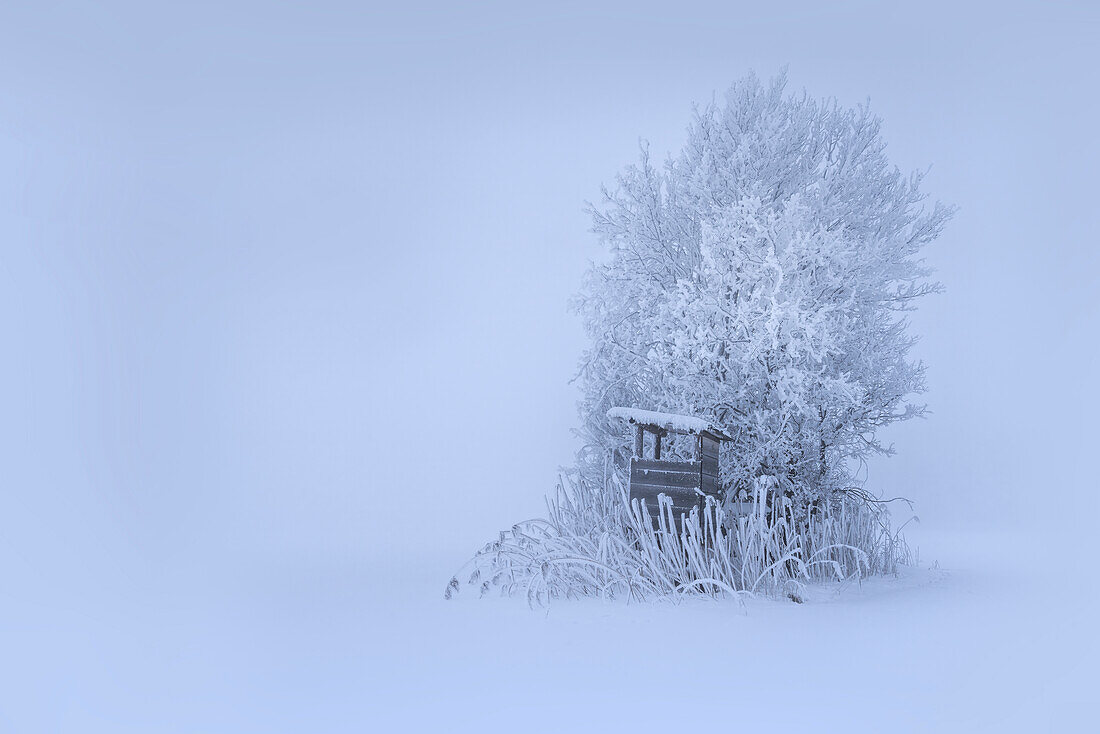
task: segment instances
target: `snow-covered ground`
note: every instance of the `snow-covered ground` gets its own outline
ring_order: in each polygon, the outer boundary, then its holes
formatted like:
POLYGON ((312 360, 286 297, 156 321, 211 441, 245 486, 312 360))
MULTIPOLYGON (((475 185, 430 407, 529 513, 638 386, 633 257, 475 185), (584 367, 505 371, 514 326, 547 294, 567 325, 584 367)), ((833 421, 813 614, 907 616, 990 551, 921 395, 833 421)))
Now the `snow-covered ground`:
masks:
POLYGON ((949 551, 955 563, 941 569, 931 560, 896 577, 813 588, 806 604, 751 599, 742 610, 737 604, 694 601, 677 606, 563 602, 543 611, 527 612, 523 604, 462 600, 448 606, 391 602, 375 607, 381 631, 372 652, 380 673, 371 687, 382 718, 420 724, 452 722, 460 728, 481 729, 515 719, 535 730, 659 730, 667 726, 695 725, 705 729, 724 721, 785 731, 806 725, 817 731, 1065 731, 1089 729, 1095 703, 1095 636, 1089 627, 1094 613, 1071 586, 1021 583, 1021 576, 991 564, 994 551, 1009 538, 993 536, 966 540, 941 539, 934 545, 949 551), (409 693, 422 690, 431 705, 409 707, 409 693))
POLYGON ((478 599, 469 589, 449 603, 441 595, 455 556, 449 552, 425 557, 396 551, 373 567, 286 565, 277 572, 240 570, 188 581, 187 590, 89 603, 70 590, 47 591, 34 602, 7 603, 1 614, 6 628, 22 631, 8 638, 5 658, 22 664, 3 668, 3 731, 79 731, 93 722, 117 732, 488 731, 668 731, 668 727, 733 728, 756 730, 1021 732, 1090 730, 1095 720, 1096 647, 1090 591, 1024 567, 1010 568, 993 561, 1012 539, 1006 535, 925 538, 921 566, 894 577, 815 587, 804 604, 758 599, 745 604, 694 600, 677 605, 570 602, 532 611, 519 599, 478 599))

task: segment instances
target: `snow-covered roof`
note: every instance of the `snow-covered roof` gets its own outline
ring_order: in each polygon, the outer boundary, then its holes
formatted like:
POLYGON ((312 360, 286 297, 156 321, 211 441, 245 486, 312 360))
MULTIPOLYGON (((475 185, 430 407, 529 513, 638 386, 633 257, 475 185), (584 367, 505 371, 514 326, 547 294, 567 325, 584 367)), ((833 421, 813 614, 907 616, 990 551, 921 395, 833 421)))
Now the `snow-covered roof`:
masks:
POLYGON ((693 434, 708 433, 720 439, 726 440, 730 438, 723 430, 707 420, 696 417, 624 407, 613 407, 607 411, 607 418, 612 419, 624 419, 632 423, 660 428, 671 432, 693 434))

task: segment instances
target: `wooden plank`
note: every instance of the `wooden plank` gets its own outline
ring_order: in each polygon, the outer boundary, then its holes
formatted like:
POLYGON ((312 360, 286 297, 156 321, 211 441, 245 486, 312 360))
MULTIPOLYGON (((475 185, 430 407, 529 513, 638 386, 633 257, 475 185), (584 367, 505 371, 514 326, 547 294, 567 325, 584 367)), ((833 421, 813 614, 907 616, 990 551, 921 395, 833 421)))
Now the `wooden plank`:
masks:
POLYGON ((703 500, 694 490, 671 490, 667 488, 632 487, 630 494, 631 499, 638 498, 655 504, 659 494, 664 494, 670 498, 674 505, 685 506, 691 506, 703 500))
MULTIPOLYGON (((681 514, 690 516, 692 507, 679 507, 673 506, 673 516, 676 522, 678 526, 681 514)), ((655 526, 656 526, 659 516, 657 507, 654 505, 647 505, 647 510, 655 526)))
POLYGON ((698 476, 702 474, 701 467, 697 465, 692 467, 676 466, 668 467, 662 466, 666 462, 648 462, 644 465, 631 465, 631 476, 639 476, 643 477, 657 474, 666 475, 698 476))
POLYGON ((698 467, 694 466, 685 467, 683 462, 668 471, 663 462, 632 462, 629 482, 653 486, 692 487, 699 486, 701 479, 701 473, 698 467))
POLYGON ((655 501, 658 494, 666 494, 676 504, 694 504, 702 488, 697 487, 685 488, 675 488, 640 485, 635 485, 630 488, 630 498, 637 497, 655 501))
POLYGON ((674 505, 683 506, 689 506, 695 504, 699 496, 696 489, 686 490, 671 490, 665 488, 639 487, 630 493, 630 499, 637 498, 648 502, 656 503, 658 494, 664 494, 670 498, 674 505))
MULTIPOLYGON (((664 494, 670 498, 675 507, 688 508, 695 505, 704 506, 706 498, 701 495, 697 494, 695 490, 670 490, 666 488, 658 491, 654 488, 644 487, 639 487, 630 492, 630 498, 644 501, 651 505, 651 509, 656 506, 658 494, 664 494)), ((712 493, 711 497, 716 497, 712 493)))
POLYGON ((682 489, 697 488, 701 486, 701 474, 669 473, 651 471, 647 473, 632 473, 630 480, 630 486, 663 487, 682 489))
MULTIPOLYGON (((681 512, 675 512, 673 516, 673 522, 670 530, 675 530, 678 534, 682 528, 681 516, 681 512)), ((651 524, 654 530, 659 529, 660 525, 659 517, 654 513, 650 511, 651 524)), ((688 516, 690 512, 684 512, 683 515, 688 516)))
POLYGON ((699 462, 686 462, 658 461, 647 459, 639 459, 631 461, 631 471, 634 472, 635 468, 646 470, 655 470, 667 472, 696 473, 700 471, 701 466, 699 462))
POLYGON ((636 429, 634 448, 634 456, 638 458, 642 457, 644 453, 644 428, 639 425, 636 429))
POLYGON ((630 497, 639 497, 655 501, 659 494, 664 494, 670 498, 674 503, 694 504, 699 497, 697 488, 676 488, 635 485, 631 490, 630 497))
MULTIPOLYGON (((674 512, 690 512, 691 509, 700 505, 688 504, 680 504, 674 503, 672 506, 674 512)), ((646 501, 645 504, 651 516, 655 516, 658 511, 658 505, 655 499, 653 502, 646 501)))
POLYGON ((718 491, 718 482, 717 477, 712 477, 704 474, 702 477, 701 489, 705 494, 716 495, 718 491))
POLYGON ((661 434, 658 432, 655 436, 655 440, 654 459, 660 460, 661 456, 661 434))

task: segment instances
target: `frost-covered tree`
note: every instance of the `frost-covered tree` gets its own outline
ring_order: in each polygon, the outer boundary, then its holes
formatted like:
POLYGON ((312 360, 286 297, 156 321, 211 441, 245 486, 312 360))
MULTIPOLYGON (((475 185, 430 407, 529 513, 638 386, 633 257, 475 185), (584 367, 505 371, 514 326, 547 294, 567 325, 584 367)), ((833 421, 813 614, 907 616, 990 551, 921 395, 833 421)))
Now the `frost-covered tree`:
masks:
POLYGON ((757 477, 772 476, 788 494, 813 499, 850 483, 853 466, 870 455, 891 452, 878 438, 878 428, 922 414, 923 408, 909 400, 923 389, 924 368, 908 356, 913 341, 904 315, 919 297, 939 289, 920 259, 921 248, 938 236, 952 211, 941 204, 926 205, 919 172, 905 176, 887 160, 878 120, 865 105, 855 109, 786 92, 784 76, 765 84, 750 76, 731 87, 724 102, 696 111, 684 149, 661 166, 654 166, 644 146, 639 164, 628 167, 592 212, 595 230, 611 256, 591 269, 576 304, 592 342, 581 361, 582 473, 603 473, 608 454, 622 467, 629 440, 622 425, 605 417, 609 406, 624 405, 703 416, 719 424, 734 438, 721 457, 727 497, 751 487, 757 477))
MULTIPOLYGON (((610 251, 607 260, 591 269, 577 304, 593 342, 581 361, 583 449, 577 477, 565 477, 548 500, 548 517, 515 524, 471 558, 467 583, 540 601, 588 595, 637 599, 689 594, 730 595, 768 593, 798 599, 805 582, 892 571, 908 560, 907 545, 891 526, 888 508, 859 492, 832 494, 848 486, 860 459, 890 450, 878 439, 878 428, 922 413, 909 399, 923 389, 923 367, 911 359, 905 314, 919 297, 938 289, 920 259, 921 248, 938 236, 951 211, 940 204, 925 206, 920 174, 904 176, 886 160, 879 122, 865 107, 851 109, 786 92, 783 77, 764 86, 751 76, 729 90, 725 103, 697 111, 684 150, 658 168, 643 149, 640 163, 627 169, 593 214, 596 231, 610 251), (734 438, 721 454, 725 498, 751 493, 753 512, 710 502, 677 517, 667 498, 654 519, 643 504, 628 506, 624 470, 631 440, 627 426, 606 416, 613 405, 706 417, 734 438)), ((462 588, 457 575, 446 588, 448 597, 462 588)))

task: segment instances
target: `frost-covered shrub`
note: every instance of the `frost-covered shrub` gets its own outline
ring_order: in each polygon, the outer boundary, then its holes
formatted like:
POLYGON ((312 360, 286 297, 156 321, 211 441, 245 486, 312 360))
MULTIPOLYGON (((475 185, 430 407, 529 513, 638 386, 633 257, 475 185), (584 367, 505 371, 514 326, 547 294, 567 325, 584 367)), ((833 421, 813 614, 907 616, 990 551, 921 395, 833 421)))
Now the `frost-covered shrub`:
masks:
POLYGON ((869 456, 891 451, 876 438, 876 429, 923 413, 908 397, 923 390, 924 366, 907 358, 913 341, 903 315, 920 296, 938 290, 919 258, 920 249, 938 236, 951 211, 940 204, 925 207, 920 174, 904 176, 887 161, 878 119, 865 107, 850 109, 785 92, 782 76, 765 86, 751 76, 730 88, 724 104, 697 111, 682 152, 656 167, 643 148, 640 164, 627 168, 593 212, 594 230, 609 250, 609 258, 591 269, 576 304, 592 342, 581 362, 582 473, 591 482, 598 482, 609 454, 623 467, 630 441, 621 422, 606 418, 610 406, 629 406, 705 417, 734 437, 724 448, 720 466, 731 492, 750 491, 759 476, 774 476, 786 493, 812 501, 851 483, 850 469, 869 456))
POLYGON ((666 501, 658 518, 651 518, 643 503, 629 504, 625 486, 612 474, 602 487, 593 487, 584 480, 560 482, 554 498, 548 498, 548 518, 518 524, 481 549, 460 575, 452 579, 446 594, 449 599, 465 582, 480 589, 480 593, 524 594, 531 604, 585 596, 639 600, 674 597, 688 594, 738 597, 742 594, 786 595, 799 601, 804 583, 824 579, 844 579, 894 571, 898 563, 908 561, 908 549, 889 525, 889 515, 881 505, 861 496, 838 495, 801 518, 773 482, 760 481, 754 490, 752 512, 730 517, 718 502, 708 502, 704 510, 677 518, 666 501))

